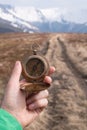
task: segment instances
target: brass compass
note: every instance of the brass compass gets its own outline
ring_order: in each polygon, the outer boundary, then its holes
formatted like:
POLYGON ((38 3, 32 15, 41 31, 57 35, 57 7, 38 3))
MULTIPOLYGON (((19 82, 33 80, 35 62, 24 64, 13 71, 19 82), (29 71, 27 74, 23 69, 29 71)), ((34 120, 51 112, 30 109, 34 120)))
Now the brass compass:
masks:
POLYGON ((30 93, 30 94, 32 93, 36 93, 42 90, 48 89, 47 88, 51 85, 44 82, 43 83, 44 79, 44 78, 47 74, 48 76, 49 70, 49 64, 48 60, 40 53, 39 55, 38 50, 39 46, 37 44, 33 44, 32 46, 32 50, 33 54, 30 56, 28 58, 25 62, 26 63, 22 64, 22 76, 26 79, 26 83, 21 84, 21 89, 26 91, 30 93))

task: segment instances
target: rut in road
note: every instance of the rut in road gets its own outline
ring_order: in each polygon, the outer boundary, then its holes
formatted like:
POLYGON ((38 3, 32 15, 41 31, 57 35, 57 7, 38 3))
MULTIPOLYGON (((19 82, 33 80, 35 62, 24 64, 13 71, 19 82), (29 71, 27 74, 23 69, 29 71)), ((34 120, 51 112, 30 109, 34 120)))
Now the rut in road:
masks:
POLYGON ((83 92, 84 90, 84 93, 86 96, 87 99, 87 83, 85 79, 81 73, 79 70, 78 72, 78 70, 75 66, 75 65, 70 58, 67 53, 67 48, 63 41, 59 38, 58 39, 57 38, 58 42, 60 45, 62 49, 62 55, 65 60, 65 61, 67 65, 67 68, 68 66, 74 75, 79 85, 80 88, 81 86, 82 90, 83 92))
MULTIPOLYGON (((87 130, 87 102, 86 97, 82 88, 80 88, 76 75, 71 69, 75 69, 72 67, 74 66, 68 65, 66 58, 67 59, 64 48, 58 40, 59 35, 56 35, 49 40, 49 46, 46 42, 43 47, 43 52, 44 52, 44 48, 46 48, 45 50, 46 50, 44 54, 45 54, 51 65, 55 66, 56 70, 55 74, 53 74, 52 79, 53 77, 53 82, 51 87, 49 90, 50 94, 49 99, 49 103, 47 107, 42 114, 28 129, 31 130, 37 130, 35 129, 44 130, 83 130, 87 130)), ((70 62, 69 60, 68 62, 70 62)))

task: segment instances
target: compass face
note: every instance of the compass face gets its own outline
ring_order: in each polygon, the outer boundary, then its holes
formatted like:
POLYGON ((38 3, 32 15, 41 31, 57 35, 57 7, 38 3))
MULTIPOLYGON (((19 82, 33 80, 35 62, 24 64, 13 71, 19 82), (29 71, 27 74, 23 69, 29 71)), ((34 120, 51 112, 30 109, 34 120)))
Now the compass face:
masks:
POLYGON ((37 58, 31 58, 33 59, 29 59, 29 60, 26 64, 26 70, 29 75, 33 77, 37 77, 41 76, 44 72, 45 67, 43 61, 41 59, 37 58))

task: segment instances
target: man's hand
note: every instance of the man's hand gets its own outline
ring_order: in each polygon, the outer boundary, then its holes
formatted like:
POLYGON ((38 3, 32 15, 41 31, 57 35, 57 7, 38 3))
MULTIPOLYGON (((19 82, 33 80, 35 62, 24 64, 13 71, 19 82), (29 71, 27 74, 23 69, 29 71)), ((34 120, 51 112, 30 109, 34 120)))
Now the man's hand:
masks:
MULTIPOLYGON (((2 104, 2 106, 1 107, 10 113, 20 122, 23 127, 23 128, 28 125, 40 114, 44 107, 45 108, 47 106, 48 102, 47 98, 48 96, 49 95, 47 90, 42 91, 32 96, 28 96, 26 99, 26 94, 20 90, 20 83, 24 80, 20 81, 19 82, 22 69, 21 64, 19 61, 17 61, 14 68, 11 76, 6 89, 4 98, 2 104)), ((50 84, 52 81, 52 79, 48 76, 46 76, 44 80, 44 82, 46 82, 50 84)), ((52 67, 50 69, 50 74, 54 72, 56 68, 52 67)))

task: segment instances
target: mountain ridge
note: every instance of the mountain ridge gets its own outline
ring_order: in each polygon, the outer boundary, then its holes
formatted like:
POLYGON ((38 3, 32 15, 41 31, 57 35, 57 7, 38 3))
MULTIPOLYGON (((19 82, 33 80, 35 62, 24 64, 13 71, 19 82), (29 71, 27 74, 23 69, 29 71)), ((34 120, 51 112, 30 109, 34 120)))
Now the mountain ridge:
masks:
MULTIPOLYGON (((37 9, 33 7, 15 7, 8 5, 4 5, 0 4, 0 19, 4 20, 3 21, 3 23, 7 21, 8 24, 9 22, 9 26, 11 26, 17 30, 17 32, 21 32, 19 31, 32 33, 37 32, 69 32, 86 33, 87 31, 87 21, 86 23, 87 18, 85 16, 87 15, 85 14, 83 9, 82 13, 81 11, 76 13, 75 15, 75 11, 73 12, 68 12, 66 9, 62 10, 58 8, 48 9, 37 9), (81 12, 81 15, 81 16, 78 15, 78 17, 76 17, 77 14, 80 14, 80 12, 81 12), (81 17, 81 20, 80 18, 81 17)), ((0 28, 1 26, 2 21, 0 20, 0 28)))

